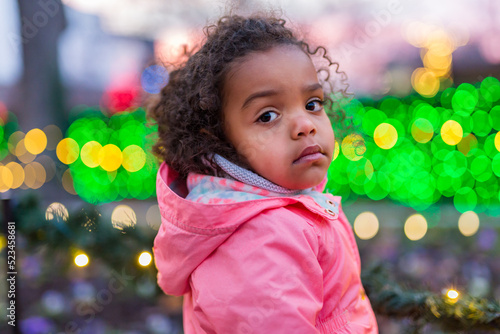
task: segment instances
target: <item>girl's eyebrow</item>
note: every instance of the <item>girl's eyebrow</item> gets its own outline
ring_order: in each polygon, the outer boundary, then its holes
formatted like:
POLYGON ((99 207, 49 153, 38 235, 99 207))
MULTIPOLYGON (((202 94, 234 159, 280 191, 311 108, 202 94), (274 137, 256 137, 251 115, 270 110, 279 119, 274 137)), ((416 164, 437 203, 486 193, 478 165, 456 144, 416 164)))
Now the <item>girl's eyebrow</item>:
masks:
POLYGON ((314 83, 309 85, 308 85, 304 87, 303 91, 306 92, 311 92, 316 90, 321 89, 323 88, 321 84, 319 83, 314 83))
POLYGON ((248 97, 246 99, 243 104, 241 109, 245 109, 248 105, 252 101, 258 98, 267 97, 277 95, 279 94, 279 91, 275 90, 266 90, 258 92, 252 94, 248 97))
MULTIPOLYGON (((272 90, 266 90, 257 92, 252 94, 246 98, 241 108, 241 109, 245 109, 252 101, 258 98, 267 97, 277 95, 281 92, 278 90, 274 90, 270 89, 272 90)), ((303 91, 306 92, 311 92, 320 89, 322 89, 322 85, 319 83, 315 83, 308 85, 304 86, 303 91)))

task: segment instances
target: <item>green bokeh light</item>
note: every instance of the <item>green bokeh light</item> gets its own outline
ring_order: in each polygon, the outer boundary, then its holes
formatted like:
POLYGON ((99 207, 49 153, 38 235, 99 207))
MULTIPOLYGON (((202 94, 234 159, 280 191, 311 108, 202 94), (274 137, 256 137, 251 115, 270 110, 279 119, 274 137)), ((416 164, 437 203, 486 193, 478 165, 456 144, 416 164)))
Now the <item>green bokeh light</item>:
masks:
MULTIPOLYGON (((489 214, 500 214, 499 182, 500 172, 500 154, 495 146, 496 131, 500 131, 500 82, 494 78, 486 78, 479 85, 465 84, 445 89, 432 98, 422 98, 417 93, 403 98, 387 96, 378 101, 367 99, 338 100, 341 106, 356 129, 365 140, 366 150, 362 158, 356 161, 349 160, 341 153, 332 163, 329 169, 327 190, 342 197, 345 206, 361 197, 377 200, 387 198, 400 202, 417 210, 429 210, 438 200, 451 201, 460 212, 474 209, 489 214), (373 140, 374 129, 382 123, 392 124, 399 135, 395 146, 389 149, 380 149, 373 140), (455 145, 446 145, 440 134, 442 125, 449 120, 457 121, 463 130, 463 139, 455 145)), ((132 198, 143 199, 154 196, 156 175, 158 164, 151 152, 156 129, 146 126, 145 112, 141 109, 108 116, 95 109, 82 106, 71 112, 73 121, 66 135, 76 140, 80 147, 93 139, 103 145, 114 144, 122 151, 135 144, 147 153, 144 167, 130 168, 128 172, 122 164, 116 171, 106 172, 100 166, 91 169, 83 164, 80 156, 70 167, 77 193, 84 199, 93 202, 104 202, 132 198)))
POLYGON ((93 109, 82 108, 78 108, 81 115, 79 119, 73 115, 75 119, 67 131, 67 137, 73 138, 82 147, 90 141, 96 141, 103 146, 110 144, 116 145, 122 151, 134 144, 146 152, 146 162, 143 168, 135 172, 129 172, 121 165, 117 170, 109 172, 99 166, 91 168, 82 163, 80 156, 70 167, 75 189, 80 196, 85 200, 92 203, 98 203, 114 201, 130 198, 144 199, 154 195, 156 175, 158 164, 151 152, 151 147, 155 139, 154 135, 157 128, 146 126, 145 110, 138 109, 133 112, 122 112, 109 117, 93 109))
POLYGON ((480 87, 480 92, 484 97, 486 99, 491 102, 496 102, 500 100, 500 84, 499 80, 493 77, 487 77, 481 82, 480 87))
POLYGON ((473 189, 469 187, 461 187, 456 193, 454 197, 454 203, 455 207, 459 212, 463 213, 469 211, 475 210, 477 203, 477 195, 473 189))
POLYGON ((492 127, 492 121, 490 115, 486 112, 482 110, 478 110, 472 114, 472 128, 474 133, 478 136, 482 137, 487 135, 491 133, 492 127))
POLYGON ((366 107, 367 111, 364 116, 362 126, 364 132, 370 136, 373 136, 373 134, 377 126, 382 123, 387 119, 387 115, 383 112, 379 110, 374 108, 370 108, 370 109, 367 108, 366 107))

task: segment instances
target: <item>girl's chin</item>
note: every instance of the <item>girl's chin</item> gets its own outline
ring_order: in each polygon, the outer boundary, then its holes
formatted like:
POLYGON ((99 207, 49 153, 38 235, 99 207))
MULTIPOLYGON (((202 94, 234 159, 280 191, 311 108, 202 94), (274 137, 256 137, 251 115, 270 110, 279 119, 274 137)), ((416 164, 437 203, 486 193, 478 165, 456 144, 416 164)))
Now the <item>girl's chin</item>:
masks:
POLYGON ((302 190, 309 189, 315 187, 320 184, 323 179, 322 179, 317 182, 309 182, 297 184, 298 183, 292 183, 287 187, 288 186, 283 186, 283 187, 294 190, 302 190))

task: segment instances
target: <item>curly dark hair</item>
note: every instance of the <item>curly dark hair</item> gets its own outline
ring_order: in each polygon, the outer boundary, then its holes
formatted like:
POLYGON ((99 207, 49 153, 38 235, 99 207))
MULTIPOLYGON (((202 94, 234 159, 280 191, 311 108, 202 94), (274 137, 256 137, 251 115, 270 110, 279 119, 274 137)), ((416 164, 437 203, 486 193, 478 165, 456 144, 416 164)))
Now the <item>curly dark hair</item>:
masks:
MULTIPOLYGON (((153 152, 179 173, 180 177, 186 178, 189 172, 218 176, 224 175, 222 169, 209 158, 211 153, 216 153, 243 167, 251 169, 239 156, 234 146, 227 140, 223 130, 222 102, 224 81, 231 68, 230 64, 254 51, 265 51, 277 45, 297 45, 309 56, 319 55, 327 62, 326 67, 318 69, 318 74, 323 71, 326 101, 325 108, 332 123, 344 122, 345 114, 341 108, 333 111, 334 102, 330 94, 333 92, 333 85, 330 75, 330 66, 336 66, 335 73, 343 75, 343 82, 346 74, 338 71, 338 63, 332 62, 327 55, 325 47, 318 47, 312 52, 308 43, 298 39, 290 29, 285 26, 285 20, 273 17, 254 16, 248 17, 234 15, 222 17, 216 24, 205 27, 204 31, 206 38, 204 43, 198 51, 192 54, 184 64, 170 73, 169 83, 161 90, 158 102, 147 111, 158 125, 158 140, 153 148, 153 152), (325 85, 330 85, 330 93, 325 85), (207 166, 204 161, 209 163, 212 167, 207 166)), ((344 97, 347 86, 341 91, 344 97)))

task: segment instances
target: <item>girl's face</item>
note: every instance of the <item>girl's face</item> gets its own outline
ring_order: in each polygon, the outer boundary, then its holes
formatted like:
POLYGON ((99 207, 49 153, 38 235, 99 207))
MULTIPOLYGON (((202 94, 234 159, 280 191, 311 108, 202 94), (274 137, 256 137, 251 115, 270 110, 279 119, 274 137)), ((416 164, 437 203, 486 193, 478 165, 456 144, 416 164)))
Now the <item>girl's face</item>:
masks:
POLYGON ((224 84, 223 110, 225 134, 244 161, 250 165, 255 172, 278 185, 291 189, 306 189, 317 185, 322 181, 332 160, 335 142, 332 126, 322 106, 323 90, 318 80, 316 70, 310 59, 299 47, 286 45, 274 47, 266 51, 253 52, 234 64, 228 74, 224 84))

